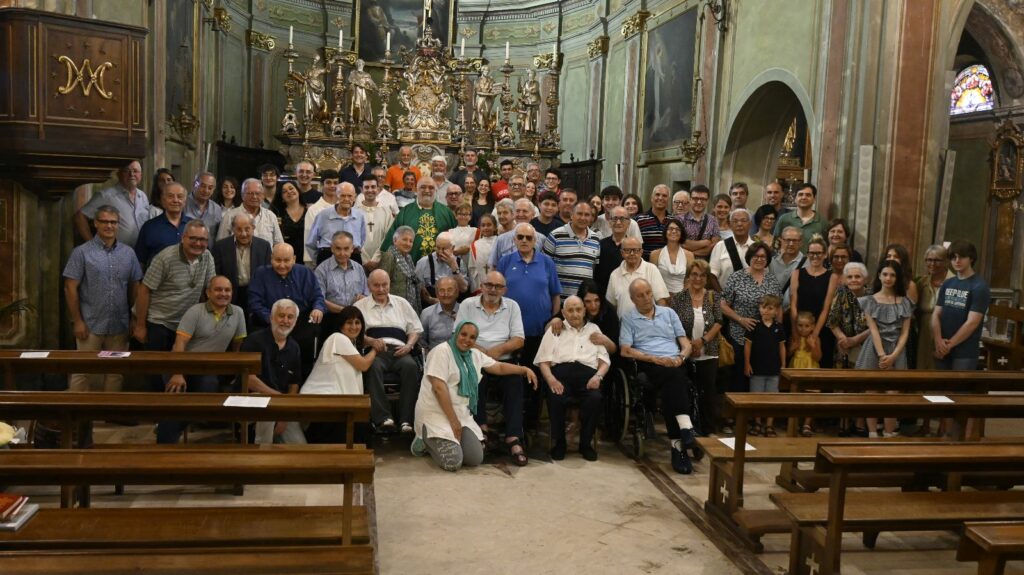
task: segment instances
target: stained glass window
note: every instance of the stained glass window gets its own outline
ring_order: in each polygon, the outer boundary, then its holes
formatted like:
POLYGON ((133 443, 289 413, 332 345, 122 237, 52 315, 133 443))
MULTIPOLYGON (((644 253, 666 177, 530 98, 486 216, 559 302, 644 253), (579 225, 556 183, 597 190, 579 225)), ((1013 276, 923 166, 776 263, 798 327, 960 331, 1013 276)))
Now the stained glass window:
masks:
POLYGON ((992 80, 988 69, 979 63, 967 67, 956 76, 950 98, 950 114, 954 115, 994 109, 995 105, 995 95, 992 80))

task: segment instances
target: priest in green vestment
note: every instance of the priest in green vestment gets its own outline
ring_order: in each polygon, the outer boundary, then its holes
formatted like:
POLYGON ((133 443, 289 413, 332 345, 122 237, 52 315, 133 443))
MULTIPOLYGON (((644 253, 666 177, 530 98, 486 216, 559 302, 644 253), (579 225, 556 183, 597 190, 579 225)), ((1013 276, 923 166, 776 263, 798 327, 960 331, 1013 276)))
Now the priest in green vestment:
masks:
POLYGON ((415 230, 415 236, 411 256, 413 262, 418 261, 422 254, 434 253, 436 237, 442 232, 457 227, 457 222, 453 213, 446 205, 435 200, 437 187, 435 181, 429 176, 422 176, 417 183, 417 201, 407 205, 400 210, 387 234, 380 248, 382 252, 387 250, 391 247, 394 232, 401 226, 408 226, 415 230))

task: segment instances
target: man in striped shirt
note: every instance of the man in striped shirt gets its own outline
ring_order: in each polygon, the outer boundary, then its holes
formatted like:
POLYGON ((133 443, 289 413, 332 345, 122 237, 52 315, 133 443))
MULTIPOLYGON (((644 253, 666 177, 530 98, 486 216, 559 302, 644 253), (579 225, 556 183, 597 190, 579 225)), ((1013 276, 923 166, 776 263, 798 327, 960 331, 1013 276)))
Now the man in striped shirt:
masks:
POLYGON ((543 244, 543 252, 554 260, 561 285, 561 294, 563 298, 576 295, 580 285, 586 279, 593 279, 594 266, 598 263, 600 251, 600 237, 589 227, 594 219, 593 207, 587 201, 581 201, 574 206, 569 223, 551 232, 543 244))
POLYGON ((670 191, 668 185, 660 184, 655 186, 651 194, 651 207, 646 213, 638 214, 635 218, 641 233, 643 244, 643 259, 649 259, 652 252, 665 246, 664 227, 669 217, 668 210, 670 191))

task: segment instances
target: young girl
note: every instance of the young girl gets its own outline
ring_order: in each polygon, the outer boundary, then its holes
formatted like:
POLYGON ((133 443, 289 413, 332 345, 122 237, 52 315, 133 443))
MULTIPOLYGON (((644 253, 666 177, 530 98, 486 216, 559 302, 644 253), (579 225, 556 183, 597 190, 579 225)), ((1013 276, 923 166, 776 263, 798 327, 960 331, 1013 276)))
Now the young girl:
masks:
MULTIPOLYGON (((820 340, 814 333, 816 318, 810 311, 802 311, 797 314, 796 326, 789 347, 789 367, 801 369, 814 369, 819 368, 822 355, 820 340)), ((802 427, 801 434, 806 437, 813 436, 812 418, 806 418, 802 427)))
MULTIPOLYGON (((870 339, 863 347, 857 360, 856 369, 907 369, 907 361, 905 349, 910 333, 911 320, 913 316, 913 306, 906 292, 906 281, 901 264, 893 260, 885 260, 880 265, 874 283, 873 294, 858 299, 870 332, 870 339)), ((896 436, 896 418, 885 418, 884 423, 884 437, 896 436)), ((877 437, 877 418, 866 418, 869 437, 877 437)))
POLYGON ((472 206, 468 203, 463 203, 456 207, 456 219, 458 224, 456 228, 449 230, 452 236, 454 252, 455 256, 464 256, 470 252, 471 245, 478 235, 477 228, 470 225, 472 217, 472 206))

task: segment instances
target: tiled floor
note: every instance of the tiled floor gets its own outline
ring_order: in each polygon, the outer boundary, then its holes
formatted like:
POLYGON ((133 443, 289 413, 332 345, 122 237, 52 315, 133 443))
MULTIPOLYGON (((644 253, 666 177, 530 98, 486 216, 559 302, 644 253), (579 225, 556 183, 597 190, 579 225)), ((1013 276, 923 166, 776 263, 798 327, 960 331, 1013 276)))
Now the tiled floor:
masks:
MULTIPOLYGON (((438 470, 429 459, 409 456, 406 441, 385 442, 377 448, 375 487, 361 495, 372 498, 376 508, 379 568, 383 574, 551 574, 574 573, 603 574, 743 574, 739 553, 730 553, 731 559, 701 529, 704 517, 696 524, 681 511, 680 505, 700 514, 708 490, 707 462, 697 463, 694 475, 681 477, 670 470, 666 440, 658 439, 648 443, 649 468, 646 475, 640 465, 609 443, 599 445, 600 461, 588 463, 572 451, 562 463, 547 462, 538 448, 530 465, 519 469, 500 456, 489 456, 486 465, 452 474, 438 470), (679 487, 683 495, 670 499, 649 480, 652 471, 679 487)), ((955 562, 956 537, 950 533, 883 533, 874 552, 863 549, 856 534, 848 537, 844 547, 843 574, 967 575, 975 572, 976 565, 955 562)), ((106 486, 94 489, 94 506, 158 506, 327 504, 340 500, 340 487, 302 486, 249 486, 243 499, 202 487, 130 487, 126 496, 117 497, 106 486)), ((767 494, 779 488, 773 484, 778 465, 749 465, 745 491, 748 507, 771 507, 767 494)), ((773 535, 764 537, 766 552, 757 556, 761 573, 784 573, 787 560, 789 535, 773 535)), ((99 428, 96 438, 107 441, 152 441, 151 426, 99 428)), ((35 489, 36 498, 56 505, 56 489, 35 489)), ((1018 424, 990 424, 990 434, 1011 434, 1018 424)), ((712 538, 729 537, 711 528, 712 538)))

